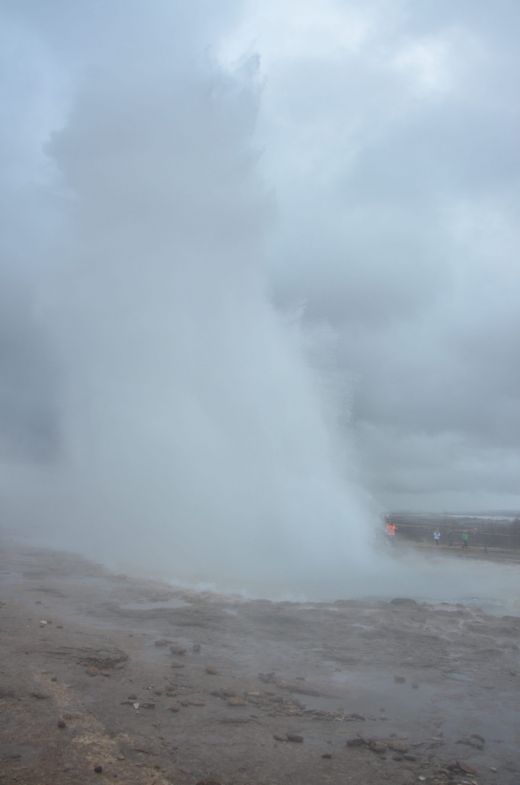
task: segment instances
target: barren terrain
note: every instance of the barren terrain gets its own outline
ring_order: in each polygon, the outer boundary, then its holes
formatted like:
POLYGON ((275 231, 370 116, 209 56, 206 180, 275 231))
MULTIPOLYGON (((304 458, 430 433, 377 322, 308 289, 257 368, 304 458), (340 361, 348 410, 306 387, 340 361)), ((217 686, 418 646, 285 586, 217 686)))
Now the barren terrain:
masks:
POLYGON ((0 782, 6 785, 69 785, 102 783, 195 785, 200 782, 242 785, 344 783, 371 785, 378 783, 467 783, 515 785, 520 781, 520 617, 488 615, 477 608, 453 604, 423 604, 403 597, 387 601, 340 601, 329 604, 272 603, 181 591, 164 584, 118 576, 75 556, 8 544, 3 547, 0 562, 0 753, 0 782))

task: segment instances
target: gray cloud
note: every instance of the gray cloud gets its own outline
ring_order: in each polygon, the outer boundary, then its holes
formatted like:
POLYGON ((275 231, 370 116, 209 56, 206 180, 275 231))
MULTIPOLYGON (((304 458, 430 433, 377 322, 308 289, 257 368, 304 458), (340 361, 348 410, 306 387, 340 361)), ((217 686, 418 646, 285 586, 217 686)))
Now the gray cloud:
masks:
POLYGON ((361 46, 309 59, 304 51, 286 60, 279 52, 268 71, 263 124, 268 165, 280 179, 281 229, 274 252, 275 292, 280 301, 305 300, 307 319, 332 323, 338 332, 340 361, 356 380, 352 414, 364 468, 375 493, 387 506, 450 507, 498 506, 519 507, 520 497, 515 481, 516 451, 520 445, 520 389, 517 369, 520 317, 516 302, 520 283, 518 259, 519 113, 514 95, 520 67, 514 35, 520 16, 515 5, 505 2, 492 9, 486 4, 402 4, 397 15, 385 6, 372 6, 371 29, 361 46))

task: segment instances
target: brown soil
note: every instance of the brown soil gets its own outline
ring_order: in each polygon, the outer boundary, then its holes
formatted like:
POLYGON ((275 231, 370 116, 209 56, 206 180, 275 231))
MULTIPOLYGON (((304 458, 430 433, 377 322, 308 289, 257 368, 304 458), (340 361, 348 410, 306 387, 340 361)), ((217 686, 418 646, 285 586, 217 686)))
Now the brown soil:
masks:
POLYGON ((3 549, 0 564, 0 782, 6 785, 81 785, 117 783, 128 785, 219 783, 241 785, 351 783, 358 785, 428 783, 470 783, 516 785, 520 780, 520 617, 487 615, 478 609, 449 604, 431 605, 405 601, 343 601, 332 604, 273 603, 183 592, 162 584, 114 575, 77 557, 11 545, 3 549))

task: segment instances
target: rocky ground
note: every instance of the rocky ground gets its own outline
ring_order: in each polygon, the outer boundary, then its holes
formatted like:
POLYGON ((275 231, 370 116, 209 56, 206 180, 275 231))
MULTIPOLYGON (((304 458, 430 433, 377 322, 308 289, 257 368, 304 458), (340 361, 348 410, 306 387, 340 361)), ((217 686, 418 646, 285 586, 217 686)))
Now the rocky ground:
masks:
POLYGON ((399 597, 389 602, 343 601, 332 604, 270 603, 183 592, 161 584, 114 575, 97 566, 69 555, 10 545, 3 548, 0 561, 0 783, 7 785, 84 785, 119 782, 128 785, 220 783, 242 785, 348 783, 359 785, 424 783, 434 785, 462 783, 517 785, 520 781, 520 617, 487 615, 478 609, 446 604, 430 605, 399 597))

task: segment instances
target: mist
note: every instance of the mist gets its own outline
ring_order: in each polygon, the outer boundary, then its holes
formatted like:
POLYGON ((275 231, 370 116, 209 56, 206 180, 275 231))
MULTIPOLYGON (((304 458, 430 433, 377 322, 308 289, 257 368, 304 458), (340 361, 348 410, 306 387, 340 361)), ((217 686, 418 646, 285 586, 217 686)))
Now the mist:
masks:
POLYGON ((41 321, 60 373, 60 388, 56 391, 60 440, 52 460, 33 466, 16 463, 10 486, 25 497, 13 504, 12 516, 40 531, 46 542, 80 551, 107 563, 157 571, 176 579, 239 587, 263 584, 305 586, 306 576, 332 569, 355 579, 368 561, 377 515, 356 479, 352 449, 338 434, 339 406, 331 386, 308 361, 320 338, 305 331, 298 312, 279 313, 270 301, 265 261, 265 238, 276 219, 276 201, 259 176, 253 134, 260 95, 255 60, 244 62, 233 72, 225 72, 207 51, 184 51, 184 26, 167 14, 142 36, 133 16, 109 36, 110 18, 102 21, 109 45, 79 80, 64 126, 52 133, 45 149, 53 168, 52 186, 59 230, 47 247, 49 277, 37 295, 46 302, 41 321), (170 38, 159 31, 162 21, 171 22, 170 38))

